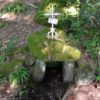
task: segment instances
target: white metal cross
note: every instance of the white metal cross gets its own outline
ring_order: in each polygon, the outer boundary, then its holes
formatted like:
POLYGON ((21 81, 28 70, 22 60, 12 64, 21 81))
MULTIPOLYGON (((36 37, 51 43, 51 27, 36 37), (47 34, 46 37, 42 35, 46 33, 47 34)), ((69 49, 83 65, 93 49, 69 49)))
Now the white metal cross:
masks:
POLYGON ((55 31, 54 24, 55 26, 58 22, 58 19, 55 18, 55 16, 59 16, 60 14, 61 13, 56 13, 54 12, 55 8, 54 10, 54 4, 52 4, 51 13, 47 13, 43 15, 48 16, 50 16, 48 20, 48 24, 49 23, 52 25, 49 32, 48 33, 47 37, 49 38, 47 39, 51 38, 52 39, 56 39, 57 37, 57 32, 55 31))

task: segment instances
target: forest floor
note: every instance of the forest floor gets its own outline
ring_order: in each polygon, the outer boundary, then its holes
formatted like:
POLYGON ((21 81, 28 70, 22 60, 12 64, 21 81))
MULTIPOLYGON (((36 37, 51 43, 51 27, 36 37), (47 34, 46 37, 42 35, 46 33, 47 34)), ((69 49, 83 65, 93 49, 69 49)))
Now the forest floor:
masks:
MULTIPOLYGON (((11 99, 9 95, 6 92, 8 85, 3 84, 1 85, 0 86, 0 100, 35 100, 69 100, 70 97, 70 100, 100 100, 100 88, 97 88, 96 85, 92 84, 87 86, 77 86, 73 83, 67 84, 63 83, 62 78, 62 73, 61 69, 55 70, 52 69, 47 71, 43 82, 38 84, 35 89, 34 89, 27 95, 23 97, 25 99, 19 98, 21 99, 14 98, 11 99)), ((2 15, 2 18, 0 18, 0 23, 3 22, 7 22, 8 24, 7 28, 1 29, 0 30, 0 44, 5 45, 9 39, 15 33, 18 38, 17 47, 25 45, 27 42, 27 36, 33 32, 37 31, 43 28, 44 26, 37 24, 34 21, 34 16, 36 13, 36 9, 32 7, 31 7, 29 11, 25 14, 13 15, 15 14, 6 14, 2 15)), ((0 10, 6 4, 15 0, 0 0, 0 10)), ((28 0, 28 2, 32 3, 37 2, 39 3, 42 0, 28 0)))
POLYGON ((54 68, 48 68, 47 70, 43 81, 37 84, 32 83, 30 83, 34 85, 31 87, 28 88, 30 88, 28 92, 21 97, 16 96, 16 97, 10 95, 12 94, 8 94, 7 89, 8 91, 9 86, 7 83, 6 85, 4 84, 0 85, 0 100, 100 100, 100 86, 98 87, 96 83, 91 84, 86 86, 78 86, 74 84, 76 83, 64 83, 62 79, 62 71, 61 66, 58 66, 54 68))
MULTIPOLYGON (((3 14, 1 18, 0 19, 0 23, 3 22, 7 22, 8 25, 6 29, 4 28, 5 29, 0 29, 0 43, 4 45, 6 44, 6 43, 10 38, 10 36, 11 38, 13 34, 16 34, 16 36, 18 39, 17 46, 21 46, 25 44, 26 44, 27 40, 27 36, 33 32, 40 30, 40 29, 44 27, 40 25, 35 23, 34 20, 34 16, 36 12, 36 9, 32 7, 31 6, 29 11, 26 12, 28 13, 22 14, 18 14, 18 15, 10 13, 3 14)), ((15 1, 13 0, 0 0, 0 9, 2 9, 2 7, 11 1, 15 1)), ((28 2, 32 4, 33 2, 34 4, 34 0, 28 0, 28 2)), ((39 0, 35 0, 38 2, 39 2, 39 0)))

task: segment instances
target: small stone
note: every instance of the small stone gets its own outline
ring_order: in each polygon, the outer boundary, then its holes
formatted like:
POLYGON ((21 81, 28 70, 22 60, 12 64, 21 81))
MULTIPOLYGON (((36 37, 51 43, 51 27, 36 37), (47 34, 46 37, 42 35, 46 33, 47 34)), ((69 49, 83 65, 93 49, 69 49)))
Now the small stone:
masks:
POLYGON ((78 64, 78 68, 75 69, 75 72, 76 74, 74 79, 76 80, 74 80, 76 84, 80 86, 81 85, 88 85, 92 83, 93 83, 93 80, 94 82, 96 75, 95 77, 95 72, 96 68, 95 64, 92 63, 92 60, 89 60, 84 57, 80 57, 82 58, 77 62, 78 64))
POLYGON ((65 82, 69 82, 73 81, 74 71, 74 67, 75 65, 73 61, 66 61, 65 63, 64 61, 63 68, 63 81, 65 82))
POLYGON ((32 74, 34 81, 38 81, 39 82, 43 80, 45 73, 46 68, 46 64, 42 61, 40 60, 36 60, 35 65, 34 66, 30 68, 30 70, 32 74))

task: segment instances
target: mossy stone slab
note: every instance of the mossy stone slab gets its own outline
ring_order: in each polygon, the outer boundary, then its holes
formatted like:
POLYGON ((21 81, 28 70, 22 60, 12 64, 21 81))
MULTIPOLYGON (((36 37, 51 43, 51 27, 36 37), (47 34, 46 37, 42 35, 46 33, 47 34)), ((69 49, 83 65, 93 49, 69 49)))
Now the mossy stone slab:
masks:
POLYGON ((30 52, 32 55, 32 56, 37 58, 41 60, 47 61, 51 60, 49 61, 62 61, 73 60, 77 60, 79 59, 81 55, 80 51, 76 48, 69 45, 67 45, 67 43, 65 41, 65 35, 63 34, 66 34, 62 31, 57 29, 58 37, 59 39, 58 40, 52 39, 48 39, 46 36, 49 30, 48 28, 44 28, 44 29, 34 33, 30 34, 28 38, 28 45, 30 52))

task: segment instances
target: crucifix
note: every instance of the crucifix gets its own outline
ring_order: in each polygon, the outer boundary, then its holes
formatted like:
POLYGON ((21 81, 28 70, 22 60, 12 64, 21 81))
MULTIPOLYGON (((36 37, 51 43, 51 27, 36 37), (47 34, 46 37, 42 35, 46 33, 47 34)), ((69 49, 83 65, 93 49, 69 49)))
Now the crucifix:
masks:
POLYGON ((48 38, 49 40, 49 38, 54 39, 58 38, 57 37, 57 32, 55 30, 54 25, 57 25, 58 21, 59 20, 54 17, 61 15, 59 14, 61 13, 56 13, 54 12, 55 8, 54 10, 54 4, 52 4, 51 12, 49 13, 43 14, 46 16, 50 16, 48 20, 48 23, 52 24, 51 25, 50 31, 49 31, 47 36, 48 38))

